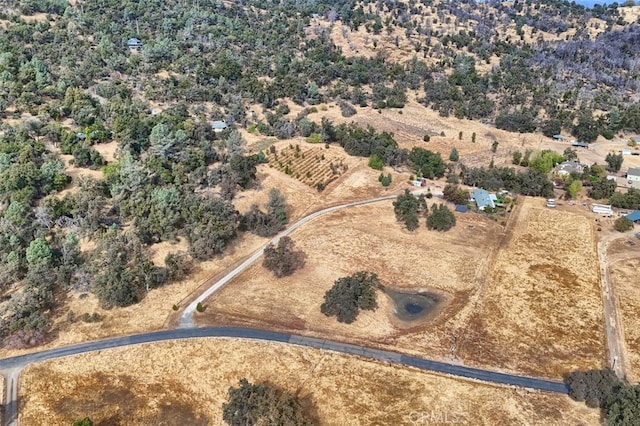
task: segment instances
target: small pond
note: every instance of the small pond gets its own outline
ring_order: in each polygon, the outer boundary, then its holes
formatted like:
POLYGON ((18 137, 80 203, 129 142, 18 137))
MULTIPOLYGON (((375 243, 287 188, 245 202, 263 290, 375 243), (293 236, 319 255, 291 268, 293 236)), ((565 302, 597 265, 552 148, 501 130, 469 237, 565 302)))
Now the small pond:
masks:
POLYGON ((412 321, 423 318, 433 311, 440 302, 440 298, 437 294, 426 292, 409 292, 394 290, 389 288, 385 288, 385 293, 393 300, 395 307, 394 314, 400 319, 404 321, 412 321))

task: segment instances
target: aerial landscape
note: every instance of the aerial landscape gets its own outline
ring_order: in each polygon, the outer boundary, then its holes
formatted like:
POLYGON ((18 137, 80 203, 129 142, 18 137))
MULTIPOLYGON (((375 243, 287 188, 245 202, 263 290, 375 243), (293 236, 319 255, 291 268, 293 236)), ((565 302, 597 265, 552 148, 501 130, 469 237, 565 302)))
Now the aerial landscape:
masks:
POLYGON ((621 3, 514 0, 276 0, 3 0, 0 4, 0 385, 1 425, 640 425, 640 6, 632 0, 621 3))

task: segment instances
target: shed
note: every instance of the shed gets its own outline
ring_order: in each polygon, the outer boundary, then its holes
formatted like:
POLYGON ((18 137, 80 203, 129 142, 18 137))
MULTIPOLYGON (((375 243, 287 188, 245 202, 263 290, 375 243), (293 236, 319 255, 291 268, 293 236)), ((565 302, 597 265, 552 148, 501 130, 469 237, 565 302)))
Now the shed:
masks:
POLYGON ((633 182, 640 182, 640 168, 629 168, 627 172, 627 180, 633 182))
POLYGON ((462 205, 457 205, 456 204, 455 209, 456 212, 465 213, 469 210, 468 209, 466 206, 462 205))
POLYGON ((479 210, 484 210, 486 207, 495 208, 495 201, 496 197, 493 193, 493 198, 486 190, 482 189, 476 189, 472 194, 471 198, 474 200, 479 210))
POLYGON ((632 221, 632 222, 636 222, 640 221, 640 210, 637 210, 633 212, 627 215, 626 214, 626 218, 632 221))
POLYGON ((629 148, 623 148, 621 151, 622 155, 631 155, 631 149, 629 148))
POLYGON ((135 51, 137 51, 143 45, 141 41, 137 38, 129 38, 127 42, 127 44, 130 50, 135 51))
POLYGON ((212 127, 213 131, 217 133, 221 132, 227 129, 228 128, 227 124, 223 121, 221 121, 217 120, 213 122, 212 127))

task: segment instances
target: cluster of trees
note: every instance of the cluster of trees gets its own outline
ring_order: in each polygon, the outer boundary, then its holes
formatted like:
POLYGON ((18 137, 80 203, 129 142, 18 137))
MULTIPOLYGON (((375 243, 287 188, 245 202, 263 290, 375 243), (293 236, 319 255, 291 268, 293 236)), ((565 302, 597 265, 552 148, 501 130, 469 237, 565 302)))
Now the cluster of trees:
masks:
POLYGON ((640 209, 640 190, 633 188, 629 188, 626 193, 616 192, 612 194, 610 198, 610 202, 613 206, 622 208, 631 209, 640 209))
MULTIPOLYGON (((447 231, 455 226, 456 220, 454 214, 443 204, 432 204, 430 215, 426 199, 431 198, 422 194, 416 197, 407 188, 403 194, 398 196, 393 203, 395 216, 397 220, 403 222, 409 231, 413 231, 419 227, 419 216, 427 216, 426 223, 428 230, 447 231)), ((447 185, 447 192, 450 196, 452 192, 458 192, 458 186, 447 185)), ((468 192, 466 197, 463 203, 468 202, 468 192)))
POLYGON ((569 394, 574 400, 583 401, 588 407, 601 409, 608 425, 619 426, 636 424, 640 414, 640 385, 628 385, 620 381, 610 368, 602 370, 576 371, 565 376, 565 381, 569 387, 569 394))
POLYGON ((335 316, 339 322, 343 322, 349 324, 356 320, 360 310, 375 310, 377 306, 375 289, 381 286, 377 276, 375 274, 362 271, 349 276, 340 278, 336 280, 332 288, 326 292, 324 302, 321 306, 321 312, 327 316, 335 316))
POLYGON ((318 423, 313 415, 314 408, 309 401, 301 400, 297 396, 270 383, 253 384, 244 378, 239 381, 238 387, 229 387, 228 392, 228 401, 222 404, 223 421, 230 426, 263 425, 263 424, 309 426, 318 423))
POLYGON ((150 115, 131 98, 123 99, 118 91, 105 105, 94 105, 75 93, 69 111, 92 107, 93 121, 85 123, 83 139, 53 122, 43 126, 38 121, 28 122, 16 128, 4 125, 0 137, 0 170, 2 190, 0 194, 0 286, 7 288, 10 284, 21 283, 21 290, 3 305, 0 336, 20 336, 10 341, 15 345, 33 344, 41 340, 50 323, 49 316, 57 304, 55 295, 74 290, 92 290, 105 308, 130 305, 139 301, 149 289, 183 278, 189 273, 192 259, 205 260, 222 253, 230 242, 243 230, 267 236, 275 234, 287 224, 288 216, 284 196, 275 189, 270 191, 265 214, 256 205, 245 215, 240 215, 231 202, 237 191, 254 187, 256 183, 256 166, 261 160, 259 155, 244 155, 244 142, 237 132, 228 132, 216 138, 208 124, 194 122, 184 105, 177 105, 157 115, 150 115), (74 183, 77 190, 62 197, 56 194, 68 185, 70 179, 65 173, 64 164, 49 150, 58 145, 62 150, 107 141, 112 131, 118 143, 119 158, 103 167, 104 181, 80 176, 74 183), (189 244, 188 253, 171 253, 165 260, 165 266, 154 265, 149 260, 149 245, 162 241, 173 241, 183 237, 189 244), (81 256, 78 243, 83 237, 95 240, 95 249, 81 256), (119 116, 119 109, 127 112, 119 116))
POLYGON ((414 169, 415 172, 421 176, 430 179, 439 178, 444 176, 447 168, 439 153, 435 153, 420 147, 414 147, 409 154, 408 159, 414 169))
MULTIPOLYGON (((639 88, 634 77, 638 47, 634 44, 640 25, 631 24, 618 31, 612 27, 621 20, 617 5, 590 10, 556 1, 542 6, 526 3, 513 8, 494 2, 478 9, 466 3, 405 5, 386 1, 368 5, 337 1, 264 3, 255 1, 193 8, 177 0, 128 4, 124 14, 113 0, 81 7, 57 2, 11 0, 12 7, 4 15, 8 24, 3 42, 1 114, 11 107, 37 115, 43 113, 54 119, 70 118, 81 127, 94 124, 105 107, 82 92, 90 88, 107 103, 113 96, 127 97, 136 88, 156 102, 175 102, 183 99, 194 105, 212 101, 221 108, 214 115, 230 123, 247 124, 242 98, 270 109, 260 130, 283 138, 291 137, 296 127, 278 101, 284 98, 313 105, 328 99, 337 99, 345 117, 356 112, 351 104, 401 108, 406 102, 406 89, 426 88, 424 102, 443 114, 478 119, 495 118, 497 126, 517 131, 571 129, 578 138, 588 141, 599 134, 610 135, 624 129, 640 131, 640 105, 625 95, 639 88), (311 15, 319 13, 331 21, 338 19, 353 30, 363 26, 372 36, 366 41, 376 47, 381 29, 403 33, 394 43, 407 42, 415 49, 416 55, 404 63, 387 62, 382 54, 368 59, 362 56, 346 58, 325 30, 315 29, 315 38, 307 37, 311 15), (541 37, 526 43, 523 30, 525 23, 532 33, 546 31, 558 34, 572 26, 578 29, 571 39, 545 42, 541 37), (25 22, 10 12, 14 10, 30 13, 45 10, 53 22, 25 22), (605 21, 608 29, 593 39, 583 28, 595 16, 605 21), (126 39, 135 36, 144 44, 138 54, 126 50, 126 39), (485 73, 478 72, 476 64, 490 61, 496 55, 501 63, 485 73), (500 29, 514 21, 519 38, 503 35, 500 29), (451 25, 438 30, 431 27, 431 21, 447 20, 451 25), (169 78, 158 78, 158 71, 169 70, 169 78), (594 110, 609 111, 595 119, 594 110), (233 39, 233 43, 216 41, 233 39)), ((87 145, 78 154, 89 161, 94 153, 87 145)))
POLYGON ((241 218, 241 229, 250 231, 260 236, 267 237, 275 235, 285 227, 289 220, 285 198, 283 194, 276 188, 271 188, 269 192, 269 197, 265 206, 266 212, 261 211, 257 204, 253 204, 248 212, 241 218))
POLYGON ((424 194, 421 194, 417 197, 412 194, 407 188, 403 194, 398 196, 396 200, 393 203, 395 216, 397 220, 403 222, 409 231, 413 231, 419 227, 419 217, 428 214, 428 208, 426 198, 424 194))
POLYGON ((530 169, 521 172, 509 167, 477 168, 468 168, 464 167, 461 173, 461 178, 463 183, 470 186, 481 187, 485 189, 494 191, 503 188, 511 192, 532 196, 553 197, 553 185, 546 174, 538 170, 530 169))

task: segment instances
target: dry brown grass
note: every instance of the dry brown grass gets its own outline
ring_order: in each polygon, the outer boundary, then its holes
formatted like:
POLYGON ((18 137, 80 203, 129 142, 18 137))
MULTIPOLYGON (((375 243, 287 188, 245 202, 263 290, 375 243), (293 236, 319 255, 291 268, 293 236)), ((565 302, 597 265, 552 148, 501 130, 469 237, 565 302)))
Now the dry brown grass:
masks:
POLYGON ((449 357, 453 335, 459 339, 456 355, 465 363, 556 378, 576 368, 598 367, 604 364, 605 352, 597 260, 590 221, 584 216, 544 209, 539 199, 524 199, 521 212, 512 218, 514 230, 503 237, 501 225, 476 214, 458 215, 459 224, 451 231, 444 234, 422 228, 413 233, 406 232, 396 223, 390 201, 337 212, 314 221, 293 233, 292 238, 308 256, 305 268, 290 277, 277 280, 257 263, 207 301, 208 310, 199 318, 202 324, 229 323, 273 328, 369 344, 436 358, 449 357), (366 270, 376 273, 386 285, 414 291, 431 290, 442 295, 444 302, 437 313, 427 321, 406 324, 395 317, 393 303, 385 296, 380 294, 378 311, 362 312, 355 323, 347 325, 325 317, 319 310, 325 293, 337 278, 357 271, 366 270))
POLYGON ((640 268, 640 258, 634 258, 617 262, 610 266, 610 274, 614 290, 615 297, 617 298, 619 309, 619 315, 622 319, 622 326, 626 347, 626 354, 628 370, 628 379, 633 382, 638 382, 640 379, 640 327, 638 327, 638 318, 640 318, 640 286, 638 280, 638 271, 640 268))
POLYGON ((462 337, 460 354, 463 359, 471 358, 483 365, 490 363, 526 373, 557 377, 571 370, 603 367, 606 354, 603 326, 603 315, 599 271, 594 232, 590 221, 585 216, 543 208, 543 200, 527 199, 522 207, 518 222, 514 227, 512 236, 497 254, 494 266, 482 290, 481 298, 462 337))
POLYGON ((221 406, 227 397, 227 389, 244 377, 253 382, 271 382, 315 403, 319 423, 325 425, 391 425, 432 424, 431 415, 459 419, 462 425, 530 424, 560 425, 571 424, 598 424, 598 412, 561 395, 534 392, 452 378, 330 352, 273 343, 227 339, 199 339, 179 342, 168 342, 117 349, 56 360, 31 366, 23 372, 20 389, 21 407, 19 420, 21 424, 67 425, 76 419, 89 415, 96 424, 159 425, 222 425, 221 406))

